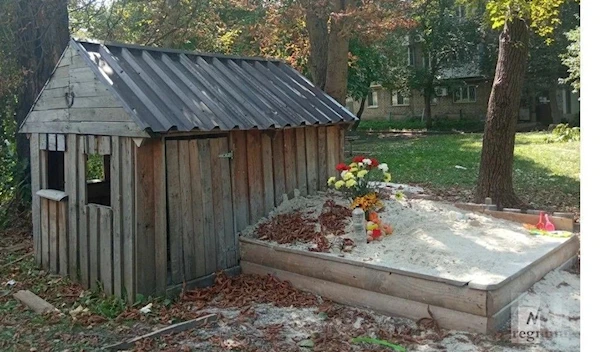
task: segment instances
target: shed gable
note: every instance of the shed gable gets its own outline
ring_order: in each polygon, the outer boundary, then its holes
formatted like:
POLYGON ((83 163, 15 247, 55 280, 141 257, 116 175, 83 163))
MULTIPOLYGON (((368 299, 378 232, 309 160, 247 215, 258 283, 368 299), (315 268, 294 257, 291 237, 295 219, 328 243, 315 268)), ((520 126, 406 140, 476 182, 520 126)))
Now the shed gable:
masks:
POLYGON ((110 82, 104 78, 100 79, 91 67, 71 43, 66 49, 54 72, 42 91, 21 127, 21 132, 28 133, 70 133, 104 135, 114 135, 138 137, 148 137, 147 133, 135 122, 125 108, 123 104, 110 89, 110 82))

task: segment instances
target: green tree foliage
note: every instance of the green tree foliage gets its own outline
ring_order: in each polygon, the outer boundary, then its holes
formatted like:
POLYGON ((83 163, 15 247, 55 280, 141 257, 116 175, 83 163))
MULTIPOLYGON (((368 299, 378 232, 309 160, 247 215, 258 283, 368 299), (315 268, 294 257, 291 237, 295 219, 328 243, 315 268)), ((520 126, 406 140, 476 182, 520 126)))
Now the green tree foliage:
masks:
POLYGON ((563 81, 566 83, 570 83, 575 91, 580 91, 580 28, 578 25, 575 29, 573 29, 566 33, 566 36, 570 43, 567 47, 567 52, 561 56, 562 62, 568 69, 569 76, 563 81))
POLYGON ((380 48, 375 44, 368 45, 357 38, 351 38, 349 45, 349 49, 351 57, 349 65, 348 78, 348 95, 355 100, 360 102, 360 108, 356 116, 360 118, 364 109, 366 99, 370 91, 370 87, 373 82, 380 82, 384 79, 386 68, 384 64, 384 59, 380 48))

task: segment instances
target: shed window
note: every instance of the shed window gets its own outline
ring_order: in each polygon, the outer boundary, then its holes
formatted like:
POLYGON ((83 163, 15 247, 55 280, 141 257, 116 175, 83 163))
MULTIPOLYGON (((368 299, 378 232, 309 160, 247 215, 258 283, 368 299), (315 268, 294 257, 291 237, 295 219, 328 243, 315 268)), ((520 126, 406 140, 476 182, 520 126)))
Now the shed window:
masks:
POLYGON ((87 156, 86 169, 87 191, 87 202, 90 203, 110 206, 111 196, 110 167, 110 155, 89 154, 87 156))
POLYGON ((47 188, 56 190, 65 191, 65 180, 64 173, 65 169, 64 164, 64 151, 47 151, 47 182, 47 188))

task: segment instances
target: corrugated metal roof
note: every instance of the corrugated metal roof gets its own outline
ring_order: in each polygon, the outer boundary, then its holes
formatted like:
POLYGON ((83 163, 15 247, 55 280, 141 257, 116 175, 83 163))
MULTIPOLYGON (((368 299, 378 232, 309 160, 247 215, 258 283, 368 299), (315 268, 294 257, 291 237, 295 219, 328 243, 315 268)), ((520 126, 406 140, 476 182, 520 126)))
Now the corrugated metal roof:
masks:
POLYGON ((248 58, 210 54, 205 54, 119 44, 102 44, 77 41, 73 40, 72 45, 81 52, 89 64, 95 67, 95 72, 110 85, 140 127, 157 132, 173 130, 183 131, 198 130, 262 129, 294 126, 351 122, 357 119, 354 115, 284 62, 260 58, 248 58))

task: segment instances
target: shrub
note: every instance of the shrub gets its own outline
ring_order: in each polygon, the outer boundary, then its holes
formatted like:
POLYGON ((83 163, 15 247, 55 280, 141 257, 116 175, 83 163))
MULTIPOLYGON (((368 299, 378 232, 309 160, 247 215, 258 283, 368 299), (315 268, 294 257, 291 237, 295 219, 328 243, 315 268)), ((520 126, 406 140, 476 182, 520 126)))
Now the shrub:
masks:
POLYGON ((580 141, 580 127, 571 127, 567 124, 563 124, 561 123, 556 126, 548 137, 546 137, 546 143, 556 143, 569 142, 580 141))

